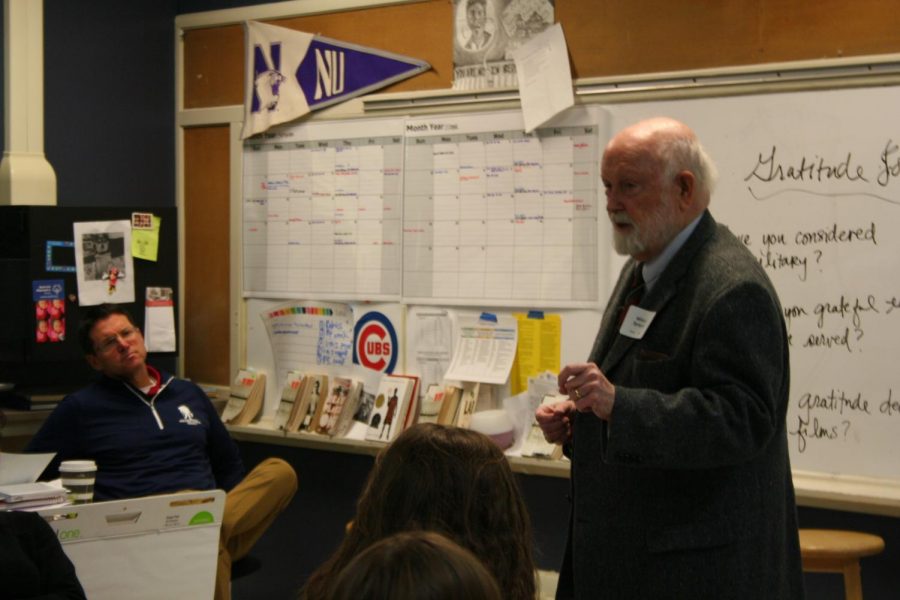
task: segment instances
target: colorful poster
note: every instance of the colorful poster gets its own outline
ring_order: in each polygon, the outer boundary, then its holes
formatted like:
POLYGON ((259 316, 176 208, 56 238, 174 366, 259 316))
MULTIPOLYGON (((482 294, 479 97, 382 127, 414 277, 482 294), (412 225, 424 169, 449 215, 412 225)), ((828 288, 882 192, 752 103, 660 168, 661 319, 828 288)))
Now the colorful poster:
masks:
POLYGON ((65 303, 65 280, 34 280, 32 284, 32 294, 35 305, 35 342, 40 343, 52 343, 65 341, 66 332, 65 303))

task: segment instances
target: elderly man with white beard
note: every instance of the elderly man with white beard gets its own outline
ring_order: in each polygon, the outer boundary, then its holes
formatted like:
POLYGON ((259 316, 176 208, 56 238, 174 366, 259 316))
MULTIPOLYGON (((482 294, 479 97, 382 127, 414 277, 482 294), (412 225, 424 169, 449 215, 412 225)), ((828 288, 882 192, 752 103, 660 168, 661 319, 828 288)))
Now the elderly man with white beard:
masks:
POLYGON ((573 464, 569 534, 556 598, 710 598, 803 598, 796 512, 785 427, 789 387, 788 341, 780 304, 774 288, 757 260, 727 228, 716 223, 708 210, 716 170, 692 131, 684 124, 662 116, 632 125, 614 136, 605 149, 601 169, 616 252, 630 256, 609 301, 588 362, 566 365, 559 374, 559 390, 570 399, 537 409, 536 417, 548 441, 562 443, 573 464))

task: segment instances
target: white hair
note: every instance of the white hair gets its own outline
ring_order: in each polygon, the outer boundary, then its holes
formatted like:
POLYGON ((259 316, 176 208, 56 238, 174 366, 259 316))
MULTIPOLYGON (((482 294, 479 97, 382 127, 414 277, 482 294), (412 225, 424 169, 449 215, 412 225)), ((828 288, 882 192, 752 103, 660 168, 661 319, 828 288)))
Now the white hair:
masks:
POLYGON ((664 166, 664 176, 666 180, 670 180, 680 171, 687 170, 694 174, 697 186, 700 192, 705 194, 707 198, 712 196, 718 177, 717 168, 697 138, 693 136, 664 136, 661 141, 659 149, 659 156, 664 166))

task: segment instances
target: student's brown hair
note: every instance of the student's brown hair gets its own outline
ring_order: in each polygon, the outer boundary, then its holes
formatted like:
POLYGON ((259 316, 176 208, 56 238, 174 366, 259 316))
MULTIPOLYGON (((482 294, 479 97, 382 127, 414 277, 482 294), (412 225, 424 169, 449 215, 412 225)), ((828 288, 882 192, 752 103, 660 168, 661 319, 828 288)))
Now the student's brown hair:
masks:
POLYGON ((414 531, 398 533, 376 542, 350 561, 340 572, 332 583, 324 600, 382 600, 388 598, 414 598, 418 600, 501 600, 501 595, 495 579, 472 553, 440 534, 433 532, 414 531))
POLYGON ((469 430, 432 424, 418 424, 404 431, 377 458, 357 507, 356 517, 343 542, 334 554, 312 574, 300 595, 309 599, 323 598, 330 581, 357 555, 374 543, 396 533, 406 531, 434 531, 444 535, 474 554, 494 576, 504 597, 509 600, 533 600, 536 590, 530 519, 522 496, 506 458, 498 446, 483 434, 469 430))

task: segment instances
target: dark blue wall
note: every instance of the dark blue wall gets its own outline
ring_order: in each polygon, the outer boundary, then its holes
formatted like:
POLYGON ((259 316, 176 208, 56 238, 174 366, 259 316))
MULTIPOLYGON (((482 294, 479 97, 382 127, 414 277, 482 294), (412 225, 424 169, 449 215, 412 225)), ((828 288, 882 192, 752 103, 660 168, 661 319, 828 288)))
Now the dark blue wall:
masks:
POLYGON ((57 176, 58 204, 62 206, 165 206, 175 204, 174 22, 176 2, 162 0, 94 0, 74 2, 70 0, 44 0, 45 47, 45 153, 57 176))
MULTIPOLYGON (((44 0, 45 60, 45 153, 57 176, 57 203, 62 206, 165 206, 175 204, 175 112, 174 17, 180 14, 260 4, 263 0, 44 0)), ((0 151, 5 146, 4 123, 0 120, 0 151)))

